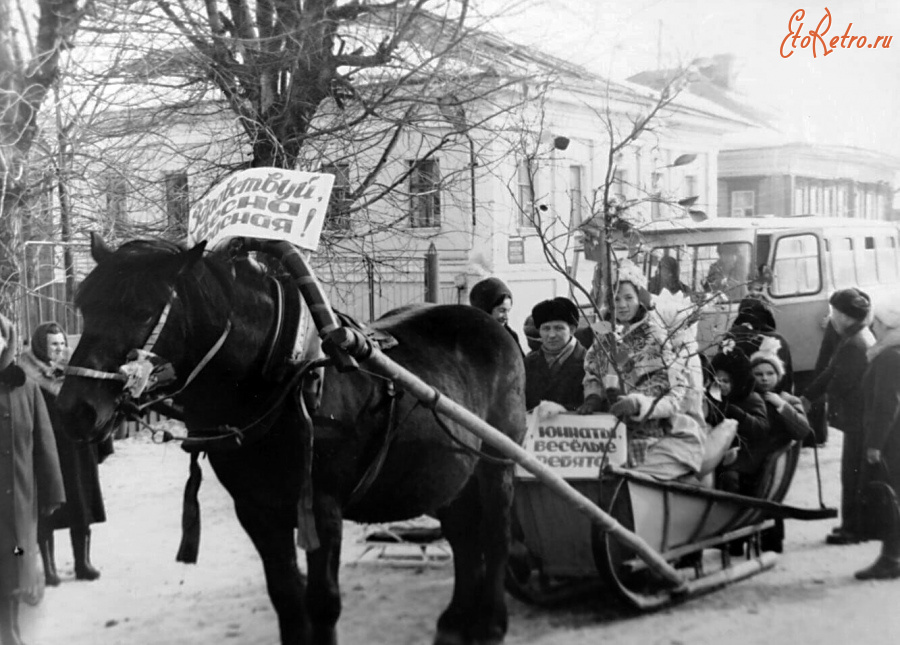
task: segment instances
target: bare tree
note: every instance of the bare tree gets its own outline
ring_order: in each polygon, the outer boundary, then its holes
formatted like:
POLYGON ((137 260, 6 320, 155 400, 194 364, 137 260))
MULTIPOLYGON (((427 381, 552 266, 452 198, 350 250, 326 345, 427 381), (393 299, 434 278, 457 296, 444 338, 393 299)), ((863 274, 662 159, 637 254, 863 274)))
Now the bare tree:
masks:
POLYGON ((22 211, 32 193, 27 168, 27 158, 38 132, 38 114, 51 88, 59 76, 61 54, 70 48, 84 12, 84 6, 76 0, 39 0, 35 4, 8 0, 0 0, 0 310, 11 313, 15 306, 15 288, 19 279, 18 252, 23 227, 27 228, 28 222, 22 222, 22 211), (36 5, 38 15, 31 13, 36 5))

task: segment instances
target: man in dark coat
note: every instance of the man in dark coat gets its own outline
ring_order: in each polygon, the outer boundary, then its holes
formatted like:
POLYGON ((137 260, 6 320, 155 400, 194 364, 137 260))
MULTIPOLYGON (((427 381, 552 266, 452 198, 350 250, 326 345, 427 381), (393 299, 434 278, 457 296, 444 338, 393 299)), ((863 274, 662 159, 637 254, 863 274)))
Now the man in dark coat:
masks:
POLYGON ((0 644, 5 645, 22 645, 18 624, 19 599, 34 602, 39 599, 42 586, 39 578, 37 533, 38 515, 49 514, 65 500, 62 480, 53 432, 43 399, 36 384, 26 379, 24 372, 13 362, 15 343, 14 327, 8 320, 0 315, 0 644))
POLYGON ((60 581, 55 562, 53 530, 69 527, 73 550, 76 579, 96 580, 101 574, 92 564, 90 558, 90 524, 106 521, 106 517, 97 464, 112 451, 111 440, 101 444, 76 444, 65 433, 56 404, 56 398, 62 385, 67 344, 66 336, 56 322, 48 322, 38 326, 32 335, 30 347, 22 353, 19 362, 28 377, 39 385, 51 419, 65 487, 66 503, 51 516, 40 521, 38 535, 47 585, 56 586, 60 581))
POLYGON ((862 380, 867 367, 866 351, 874 344, 875 340, 868 328, 871 318, 871 300, 867 294, 855 288, 834 291, 830 299, 832 324, 840 337, 828 365, 807 388, 804 394, 805 407, 827 395, 829 424, 843 433, 841 468, 841 525, 825 538, 828 544, 853 544, 858 542, 859 509, 857 500, 864 455, 863 400, 862 380))
MULTIPOLYGON (((896 492, 900 492, 900 305, 895 304, 882 308, 875 312, 873 327, 878 342, 867 351, 869 366, 863 381, 864 407, 864 446, 867 463, 874 464, 883 461, 887 469, 891 485, 896 492)), ((883 541, 879 557, 872 565, 854 574, 859 579, 891 579, 900 578, 900 533, 890 539, 883 541)))
POLYGON ((579 313, 575 304, 567 298, 558 297, 537 303, 532 311, 533 322, 541 337, 541 347, 525 356, 526 384, 526 408, 531 411, 542 401, 550 401, 560 404, 568 410, 576 410, 583 402, 583 389, 585 348, 576 340, 573 334, 578 323, 579 313))

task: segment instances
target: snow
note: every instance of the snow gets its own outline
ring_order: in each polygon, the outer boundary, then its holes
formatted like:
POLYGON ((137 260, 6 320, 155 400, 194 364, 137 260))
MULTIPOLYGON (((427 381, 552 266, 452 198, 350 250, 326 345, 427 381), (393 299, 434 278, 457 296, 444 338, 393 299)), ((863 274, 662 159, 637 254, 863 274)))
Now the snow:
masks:
MULTIPOLYGON (((188 470, 188 457, 174 444, 158 445, 140 437, 117 441, 116 454, 100 467, 109 521, 94 526, 92 559, 103 575, 97 582, 75 581, 70 547, 65 533, 57 532, 57 561, 64 582, 57 588, 48 588, 41 606, 21 608, 23 639, 31 645, 201 645, 219 643, 273 645, 279 642, 276 618, 266 594, 261 564, 250 542, 236 520, 230 499, 205 463, 201 490, 202 532, 199 562, 192 566, 174 562, 180 538, 181 497, 188 470)), ((619 616, 598 597, 567 608, 545 609, 526 606, 510 598, 510 629, 506 644, 574 645, 604 642, 648 645, 794 643, 840 644, 858 641, 876 645, 899 642, 900 620, 895 610, 900 598, 900 581, 860 583, 853 578, 853 572, 874 560, 878 545, 828 546, 822 540, 834 522, 788 522, 786 550, 774 569, 714 593, 656 613, 637 617, 619 616)), ((348 523, 344 541, 344 566, 341 573, 344 613, 338 630, 343 645, 384 644, 397 645, 430 643, 436 620, 452 591, 452 566, 396 567, 368 558, 354 565, 363 551, 362 527, 348 523)), ((832 431, 828 445, 819 451, 825 499, 830 506, 839 503, 840 432, 832 431)), ((805 449, 788 503, 806 506, 818 505, 812 449, 805 449)))

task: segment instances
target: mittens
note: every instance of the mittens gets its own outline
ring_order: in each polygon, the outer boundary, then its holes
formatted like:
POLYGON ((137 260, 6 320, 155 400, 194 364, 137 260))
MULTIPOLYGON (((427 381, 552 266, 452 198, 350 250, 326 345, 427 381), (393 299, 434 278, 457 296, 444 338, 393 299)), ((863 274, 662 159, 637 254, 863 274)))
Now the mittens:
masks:
POLYGON ((591 394, 585 397, 583 404, 577 409, 577 414, 583 415, 587 415, 601 410, 603 405, 603 400, 599 394, 591 394))
POLYGON ((637 400, 630 396, 626 396, 622 397, 610 407, 610 412, 620 419, 629 418, 637 415, 640 411, 640 405, 637 400))

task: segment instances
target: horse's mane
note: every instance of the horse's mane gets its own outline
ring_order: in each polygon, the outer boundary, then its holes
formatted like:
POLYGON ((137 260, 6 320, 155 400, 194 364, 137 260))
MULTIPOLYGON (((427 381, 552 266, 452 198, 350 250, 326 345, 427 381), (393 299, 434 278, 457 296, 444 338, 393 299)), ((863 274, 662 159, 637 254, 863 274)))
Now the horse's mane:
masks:
MULTIPOLYGON (((172 285, 173 276, 166 260, 187 251, 184 245, 160 239, 140 239, 124 243, 113 253, 104 259, 82 282, 75 297, 75 305, 83 310, 92 306, 113 307, 141 301, 154 302, 167 299, 172 285)), ((230 298, 231 273, 226 261, 218 253, 205 254, 201 262, 216 276, 223 287, 227 289, 226 298, 230 298)), ((204 304, 213 305, 211 298, 213 290, 200 288, 195 296, 204 300, 204 304)))

